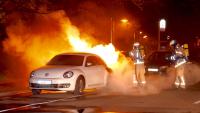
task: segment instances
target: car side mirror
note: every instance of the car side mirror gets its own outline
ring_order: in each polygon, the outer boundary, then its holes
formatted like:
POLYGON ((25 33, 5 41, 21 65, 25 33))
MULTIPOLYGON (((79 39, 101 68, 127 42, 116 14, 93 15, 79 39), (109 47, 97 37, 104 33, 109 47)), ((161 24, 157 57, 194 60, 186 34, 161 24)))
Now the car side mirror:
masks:
POLYGON ((113 72, 111 68, 107 67, 106 66, 106 70, 110 73, 112 73, 113 72))
POLYGON ((169 56, 165 56, 165 60, 169 60, 169 56))

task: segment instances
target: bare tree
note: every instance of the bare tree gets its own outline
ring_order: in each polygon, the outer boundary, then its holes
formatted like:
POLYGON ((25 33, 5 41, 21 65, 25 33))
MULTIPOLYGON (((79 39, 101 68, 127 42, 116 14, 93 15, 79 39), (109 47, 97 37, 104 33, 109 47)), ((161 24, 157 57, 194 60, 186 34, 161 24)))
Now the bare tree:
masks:
POLYGON ((141 10, 143 10, 143 6, 144 0, 130 0, 141 10))

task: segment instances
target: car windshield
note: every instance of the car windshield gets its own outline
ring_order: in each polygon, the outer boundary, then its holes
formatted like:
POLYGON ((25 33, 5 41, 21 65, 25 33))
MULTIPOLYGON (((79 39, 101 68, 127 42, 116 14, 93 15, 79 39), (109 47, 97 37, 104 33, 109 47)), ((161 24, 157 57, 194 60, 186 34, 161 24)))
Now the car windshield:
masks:
POLYGON ((170 53, 171 52, 156 52, 154 53, 150 56, 148 60, 157 60, 155 61, 161 60, 165 60, 168 55, 169 57, 170 53))
POLYGON ((58 55, 56 56, 49 61, 47 65, 68 65, 75 66, 79 66, 83 65, 84 56, 78 55, 58 55))
POLYGON ((161 60, 165 60, 168 55, 169 57, 170 53, 171 52, 158 52, 157 54, 157 58, 155 59, 161 60))

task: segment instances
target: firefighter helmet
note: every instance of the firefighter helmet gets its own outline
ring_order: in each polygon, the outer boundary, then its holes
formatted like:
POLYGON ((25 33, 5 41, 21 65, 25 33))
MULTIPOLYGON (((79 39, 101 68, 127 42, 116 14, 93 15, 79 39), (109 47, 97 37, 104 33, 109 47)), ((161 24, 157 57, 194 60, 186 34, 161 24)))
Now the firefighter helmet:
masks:
POLYGON ((135 42, 133 45, 133 47, 139 47, 140 45, 140 43, 139 42, 135 42))

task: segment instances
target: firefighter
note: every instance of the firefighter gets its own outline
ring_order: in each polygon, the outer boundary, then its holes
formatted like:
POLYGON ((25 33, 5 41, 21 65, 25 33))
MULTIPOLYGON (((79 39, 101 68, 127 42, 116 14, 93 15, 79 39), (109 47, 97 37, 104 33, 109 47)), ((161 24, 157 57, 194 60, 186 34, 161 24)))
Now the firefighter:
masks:
POLYGON ((186 61, 186 57, 184 53, 185 53, 184 50, 183 46, 182 46, 175 41, 177 40, 174 40, 170 41, 170 46, 172 47, 173 51, 172 53, 174 54, 171 56, 171 58, 174 62, 176 71, 176 76, 175 85, 178 89, 179 87, 185 89, 186 84, 185 82, 184 73, 184 69, 187 59, 186 61))
POLYGON ((140 85, 141 86, 145 86, 146 82, 144 74, 145 74, 144 61, 144 54, 143 50, 141 50, 139 42, 135 42, 133 45, 133 49, 129 52, 129 56, 131 57, 134 62, 135 71, 133 77, 133 85, 136 86, 140 85))

